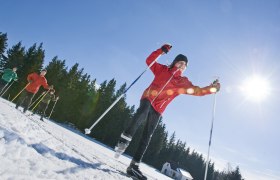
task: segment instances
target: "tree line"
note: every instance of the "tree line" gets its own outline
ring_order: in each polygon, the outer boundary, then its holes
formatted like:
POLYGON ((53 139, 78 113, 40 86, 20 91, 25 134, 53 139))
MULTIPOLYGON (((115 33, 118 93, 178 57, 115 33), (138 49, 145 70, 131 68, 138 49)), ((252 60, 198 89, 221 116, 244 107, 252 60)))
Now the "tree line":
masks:
MULTIPOLYGON (((70 123, 82 132, 96 121, 99 116, 124 92, 127 86, 126 82, 117 89, 115 79, 103 81, 98 88, 96 82, 97 80, 93 78, 80 67, 78 63, 69 68, 66 64, 66 60, 59 59, 58 56, 53 57, 49 63, 43 68, 45 57, 45 51, 42 43, 38 44, 34 43, 31 47, 27 48, 23 46, 22 42, 19 42, 8 49, 8 38, 7 33, 0 32, 0 72, 7 68, 17 67, 18 81, 14 83, 12 87, 4 97, 9 100, 17 94, 27 83, 27 74, 34 72, 38 72, 43 69, 47 69, 46 78, 49 84, 54 85, 57 94, 60 98, 52 115, 52 119, 60 123, 70 123)), ((206 163, 205 158, 194 150, 191 151, 187 144, 179 139, 176 140, 175 132, 169 137, 164 123, 161 120, 155 131, 149 146, 144 157, 143 161, 148 164, 160 170, 165 162, 170 162, 187 171, 197 180, 203 180, 206 163)), ((109 146, 114 147, 117 142, 118 138, 130 120, 131 121, 135 113, 135 106, 129 106, 126 102, 126 97, 125 95, 97 125, 89 136, 109 146)), ((214 162, 210 162, 208 172, 207 180, 239 180, 243 179, 238 166, 233 170, 227 170, 221 171, 215 170, 214 162)), ((129 155, 133 155, 140 139, 140 133, 143 129, 143 125, 138 130, 134 138, 126 152, 129 155)), ((37 96, 42 93, 38 92, 37 96)))

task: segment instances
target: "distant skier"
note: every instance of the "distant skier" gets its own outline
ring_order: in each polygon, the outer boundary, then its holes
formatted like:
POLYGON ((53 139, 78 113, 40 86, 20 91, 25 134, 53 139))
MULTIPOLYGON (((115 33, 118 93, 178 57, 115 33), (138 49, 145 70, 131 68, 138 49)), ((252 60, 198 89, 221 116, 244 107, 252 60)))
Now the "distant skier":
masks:
POLYGON ((46 112, 48 108, 50 101, 56 101, 60 98, 58 96, 56 97, 54 93, 55 93, 55 90, 53 89, 51 89, 48 94, 48 91, 43 92, 42 95, 46 94, 38 106, 37 109, 34 110, 33 114, 37 113, 41 115, 40 120, 43 120, 44 117, 46 117, 46 112))
MULTIPOLYGON (((140 142, 131 162, 127 170, 127 174, 133 177, 135 177, 141 180, 146 180, 147 178, 142 173, 139 169, 139 165, 146 150, 148 146, 152 136, 163 113, 168 104, 177 96, 181 94, 185 94, 197 96, 201 96, 218 92, 220 88, 219 82, 216 79, 211 85, 201 88, 192 84, 188 79, 182 75, 186 68, 188 64, 188 60, 185 55, 179 54, 174 60, 170 66, 163 65, 156 62, 150 68, 153 73, 155 77, 151 84, 144 92, 140 101, 140 106, 137 110, 135 115, 133 119, 128 126, 121 135, 116 147, 116 157, 123 153, 128 146, 131 140, 140 124, 146 121, 140 142)), ((146 60, 148 66, 156 60, 160 55, 168 53, 173 46, 166 44, 160 48, 153 52, 146 60)))
POLYGON ((53 85, 49 86, 45 77, 47 70, 46 71, 45 69, 41 71, 40 74, 34 73, 29 74, 27 78, 29 84, 25 89, 20 96, 18 101, 16 105, 16 109, 17 108, 22 105, 22 107, 25 109, 22 111, 26 112, 31 103, 34 96, 38 91, 41 86, 42 86, 46 89, 53 89, 53 85))
POLYGON ((17 67, 12 68, 14 69, 9 69, 9 68, 4 70, 3 73, 3 74, 0 80, 0 91, 2 91, 2 90, 6 85, 12 81, 12 80, 17 81, 18 77, 17 76, 16 70, 17 72, 17 67))

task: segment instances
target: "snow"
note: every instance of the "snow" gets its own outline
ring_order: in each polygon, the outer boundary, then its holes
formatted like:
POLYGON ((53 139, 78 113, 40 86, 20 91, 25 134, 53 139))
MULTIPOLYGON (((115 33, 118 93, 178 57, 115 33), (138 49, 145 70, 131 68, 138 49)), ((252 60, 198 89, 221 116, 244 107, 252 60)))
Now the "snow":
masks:
MULTIPOLYGON (((40 121, 38 115, 31 116, 15 109, 15 105, 1 98, 0 99, 0 157, 1 161, 0 166, 0 180, 11 179, 97 179, 103 180, 116 179, 132 179, 125 175, 125 171, 131 160, 129 156, 122 156, 118 159, 114 159, 114 151, 110 148, 82 134, 49 120, 40 121)), ((161 173, 157 170, 141 162, 140 168, 149 179, 157 179, 164 180, 169 178, 161 173)))

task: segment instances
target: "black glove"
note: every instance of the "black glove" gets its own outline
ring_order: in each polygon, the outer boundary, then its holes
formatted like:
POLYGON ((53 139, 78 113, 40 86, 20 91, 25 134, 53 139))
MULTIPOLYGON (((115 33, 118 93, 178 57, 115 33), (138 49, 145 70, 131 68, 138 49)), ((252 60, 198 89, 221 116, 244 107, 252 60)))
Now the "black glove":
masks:
POLYGON ((216 92, 218 92, 220 89, 220 84, 218 79, 217 79, 214 81, 213 82, 211 85, 212 87, 216 88, 216 92))
POLYGON ((162 51, 166 54, 169 52, 172 47, 172 45, 168 44, 164 44, 161 48, 162 51))

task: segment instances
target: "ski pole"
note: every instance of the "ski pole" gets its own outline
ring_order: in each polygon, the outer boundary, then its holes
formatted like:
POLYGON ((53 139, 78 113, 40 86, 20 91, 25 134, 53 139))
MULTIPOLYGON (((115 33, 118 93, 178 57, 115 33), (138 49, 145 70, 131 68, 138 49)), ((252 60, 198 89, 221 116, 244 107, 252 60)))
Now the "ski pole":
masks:
POLYGON ((207 176, 208 167, 209 161, 209 156, 211 143, 213 128, 215 116, 216 110, 216 98, 217 94, 215 92, 214 99, 213 107, 212 116, 211 128, 210 133, 209 144, 207 157, 206 166, 204 180, 206 180, 207 176))
POLYGON ((0 93, 1 94, 1 98, 8 90, 13 85, 14 81, 5 90, 4 89, 8 84, 4 87, 0 93), (4 91, 3 90, 4 90, 4 91), (3 93, 2 93, 3 92, 3 93), (1 93, 2 93, 2 94, 1 93))
POLYGON ((33 106, 35 103, 36 102, 47 92, 43 92, 37 99, 33 101, 29 107, 29 108, 33 106))
POLYGON ((28 83, 17 95, 13 98, 11 102, 13 102, 23 91, 30 83, 28 83))
POLYGON ((49 120, 51 116, 55 107, 58 100, 56 100, 53 106, 49 116, 48 117, 49 120))
POLYGON ((124 92, 110 105, 107 109, 95 122, 90 128, 86 128, 85 130, 85 134, 90 134, 92 129, 94 128, 92 127, 95 127, 98 122, 99 124, 99 122, 111 109, 123 96, 124 98, 124 96, 129 89, 136 83, 145 72, 153 66, 153 65, 158 59, 161 55, 159 55, 143 72, 136 78, 124 92))
POLYGON ((8 83, 6 84, 5 85, 2 89, 1 88, 0 94, 3 92, 6 87, 7 87, 8 83))
POLYGON ((44 98, 48 93, 50 90, 50 88, 41 98, 31 110, 33 113, 33 111, 39 104, 44 98))

